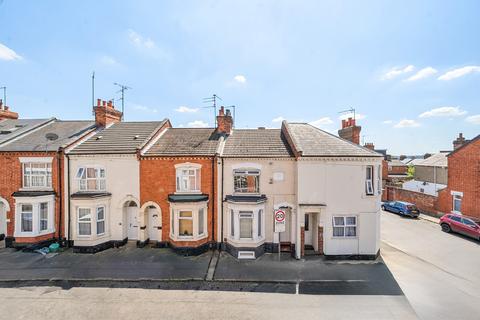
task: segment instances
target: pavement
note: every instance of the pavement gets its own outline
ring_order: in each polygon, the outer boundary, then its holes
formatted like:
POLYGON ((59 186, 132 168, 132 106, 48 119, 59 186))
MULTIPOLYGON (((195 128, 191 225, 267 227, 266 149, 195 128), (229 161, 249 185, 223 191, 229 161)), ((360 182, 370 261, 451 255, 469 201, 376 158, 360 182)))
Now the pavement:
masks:
POLYGON ((480 319, 480 313, 480 255, 480 242, 457 234, 448 234, 443 232, 432 216, 425 219, 414 219, 406 218, 383 211, 381 219, 382 226, 381 231, 382 242, 381 247, 382 257, 414 309, 421 319, 480 319))

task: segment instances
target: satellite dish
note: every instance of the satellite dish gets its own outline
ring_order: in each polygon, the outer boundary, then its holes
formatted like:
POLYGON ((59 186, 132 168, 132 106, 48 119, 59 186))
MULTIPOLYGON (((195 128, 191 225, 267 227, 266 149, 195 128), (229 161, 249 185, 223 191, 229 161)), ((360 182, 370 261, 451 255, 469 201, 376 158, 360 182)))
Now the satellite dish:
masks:
POLYGON ((58 139, 59 138, 57 134, 53 133, 47 133, 45 136, 47 140, 52 141, 54 141, 58 139))

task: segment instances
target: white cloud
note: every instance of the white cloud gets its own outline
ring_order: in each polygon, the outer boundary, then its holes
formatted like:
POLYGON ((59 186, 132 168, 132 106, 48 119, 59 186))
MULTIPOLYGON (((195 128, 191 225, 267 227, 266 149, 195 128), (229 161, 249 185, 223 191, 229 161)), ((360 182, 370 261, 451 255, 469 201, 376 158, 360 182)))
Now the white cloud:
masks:
POLYGON ((387 120, 383 121, 383 124, 391 124, 394 122, 391 120, 387 120))
POLYGON ((480 72, 480 66, 466 66, 464 67, 455 69, 447 72, 439 77, 438 76, 438 80, 442 80, 446 81, 461 77, 471 73, 478 72, 480 72))
POLYGON ((395 67, 391 69, 387 72, 380 78, 383 80, 389 80, 406 73, 412 72, 415 68, 413 65, 409 65, 404 67, 395 67))
POLYGON ((128 35, 130 42, 136 46, 136 47, 141 48, 151 49, 155 47, 155 44, 153 40, 149 38, 146 38, 138 33, 131 29, 128 30, 128 35))
POLYGON ((242 84, 245 84, 247 81, 246 77, 243 75, 237 75, 232 79, 235 81, 242 84))
POLYGON ((310 124, 316 127, 320 128, 324 126, 332 124, 334 122, 328 117, 323 117, 319 119, 314 121, 310 122, 310 124))
MULTIPOLYGON (((344 120, 349 118, 353 118, 354 116, 354 114, 352 113, 346 113, 348 114, 343 114, 338 117, 339 120, 344 120)), ((358 120, 365 119, 366 117, 366 115, 358 113, 355 113, 355 119, 358 120)))
POLYGON ((400 120, 397 124, 394 125, 395 128, 403 128, 414 127, 418 127, 421 125, 417 121, 408 119, 402 119, 404 120, 400 120))
POLYGON ((480 114, 476 115, 474 115, 470 116, 465 119, 466 121, 472 124, 479 125, 480 125, 480 114))
POLYGON ((157 113, 158 111, 159 110, 155 108, 151 108, 143 105, 133 104, 132 105, 134 110, 146 112, 151 113, 157 113))
POLYGON ((285 118, 281 116, 279 116, 277 117, 273 119, 272 118, 272 122, 276 123, 279 122, 283 122, 281 121, 285 120, 285 118))
POLYGON ((186 106, 182 106, 178 107, 178 108, 174 110, 181 113, 194 113, 198 112, 199 109, 197 108, 190 108, 186 106))
POLYGON ((115 66, 113 65, 118 65, 118 63, 115 58, 112 57, 107 55, 105 55, 101 58, 101 62, 106 65, 115 66))
POLYGON ((15 60, 22 60, 23 58, 13 50, 1 43, 0 44, 0 60, 12 61, 15 60))
POLYGON ((438 71, 435 69, 431 67, 427 67, 420 70, 412 76, 405 80, 406 81, 414 81, 429 77, 437 73, 438 71))
POLYGON ((208 127, 208 123, 205 122, 201 120, 196 120, 188 123, 188 127, 201 128, 203 128, 208 127))
POLYGON ((457 107, 438 107, 440 108, 435 108, 425 112, 424 112, 418 116, 421 118, 440 117, 456 117, 464 115, 468 112, 457 107))

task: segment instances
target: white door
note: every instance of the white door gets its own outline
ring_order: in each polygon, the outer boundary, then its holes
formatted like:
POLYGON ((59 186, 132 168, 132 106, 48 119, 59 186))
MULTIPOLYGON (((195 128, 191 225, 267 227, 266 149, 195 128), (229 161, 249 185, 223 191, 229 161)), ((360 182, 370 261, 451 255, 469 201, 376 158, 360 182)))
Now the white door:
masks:
POLYGON ((136 207, 127 207, 127 227, 128 225, 127 235, 129 240, 137 240, 138 238, 139 223, 138 218, 138 208, 136 207))
POLYGON ((313 228, 312 221, 312 214, 308 213, 306 214, 305 215, 305 245, 311 245, 313 244, 312 237, 312 226, 313 228))
POLYGON ((3 203, 0 203, 0 235, 2 235, 2 234, 6 236, 6 209, 3 203))
POLYGON ((161 221, 159 215, 159 213, 156 208, 149 208, 148 211, 148 229, 149 239, 152 241, 159 241, 160 237, 160 233, 161 231, 157 228, 161 226, 161 221))
POLYGON ((291 217, 290 210, 285 209, 285 231, 280 233, 280 242, 291 242, 290 229, 291 217))

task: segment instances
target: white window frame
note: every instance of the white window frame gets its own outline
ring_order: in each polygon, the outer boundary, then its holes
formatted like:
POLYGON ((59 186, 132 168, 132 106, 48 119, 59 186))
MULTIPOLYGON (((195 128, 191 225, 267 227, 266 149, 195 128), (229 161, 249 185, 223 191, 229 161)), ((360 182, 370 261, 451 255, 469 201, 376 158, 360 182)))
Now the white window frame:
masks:
POLYGON ((368 165, 364 168, 366 168, 365 173, 365 192, 367 196, 372 196, 375 194, 374 191, 373 178, 374 180, 374 166, 372 165, 368 165), (369 170, 370 172, 370 178, 367 177, 368 173, 369 170))
POLYGON ((383 166, 379 165, 377 167, 377 191, 378 195, 381 195, 382 193, 382 167, 383 166))
POLYGON ((26 189, 30 190, 35 189, 52 189, 52 163, 46 162, 41 162, 38 161, 34 162, 22 162, 22 189, 26 189), (36 168, 36 170, 41 172, 37 174, 33 174, 33 170, 32 166, 43 166, 43 168, 36 168), (40 180, 44 182, 41 184, 34 185, 33 181, 40 181, 40 180), (29 168, 29 172, 27 175, 27 168, 29 168))
POLYGON ((48 202, 41 202, 39 205, 39 231, 42 232, 48 230, 48 206, 49 206, 48 202), (46 205, 46 211, 43 211, 42 213, 42 205, 46 205), (45 228, 42 228, 42 222, 46 222, 45 228), (46 217, 42 217, 42 214, 46 214, 46 217))
POLYGON ((171 212, 170 217, 170 238, 175 241, 197 241, 208 237, 208 201, 203 202, 195 203, 170 203, 170 210, 171 212), (180 224, 180 220, 184 219, 192 221, 193 231, 193 235, 181 235, 180 224), (201 234, 199 225, 200 221, 199 216, 200 212, 203 208, 203 231, 201 234), (192 217, 180 217, 180 213, 185 211, 192 212, 192 217))
POLYGON ((76 181, 77 179, 78 186, 78 190, 82 192, 101 191, 106 191, 106 171, 104 167, 100 166, 94 166, 82 166, 78 167, 75 176, 76 181), (95 177, 88 177, 88 170, 91 169, 95 170, 95 177), (89 181, 95 181, 95 188, 89 189, 89 181))
POLYGON ((199 236, 203 236, 205 233, 205 221, 206 217, 205 212, 206 212, 204 208, 199 208, 197 217, 198 221, 198 234, 199 236))
POLYGON ((101 236, 105 234, 106 232, 106 207, 102 205, 96 207, 96 219, 95 223, 96 229, 96 234, 97 236, 101 236), (99 223, 103 223, 103 232, 101 233, 99 233, 99 229, 98 227, 99 223), (99 209, 103 209, 103 219, 100 219, 99 216, 99 209))
POLYGON ((175 165, 176 173, 176 193, 201 193, 201 165, 194 163, 183 163, 175 165), (194 182, 192 187, 190 177, 194 177, 194 182), (188 171, 185 176, 184 171, 188 171), (193 171, 193 174, 190 174, 190 171, 193 171), (186 185, 183 184, 186 183, 186 185))
POLYGON ((461 192, 456 192, 452 191, 451 193, 452 197, 452 213, 462 214, 461 209, 462 204, 463 200, 463 193, 461 192), (456 201, 458 201, 461 203, 459 204, 460 210, 456 210, 455 207, 455 206, 456 201))
POLYGON ((55 233, 55 195, 51 195, 49 195, 34 197, 14 197, 16 211, 16 216, 14 226, 14 237, 35 237, 47 234, 55 233), (32 205, 32 231, 22 231, 22 227, 21 223, 22 219, 22 205, 32 205), (40 230, 41 206, 42 203, 47 203, 47 219, 42 219, 47 221, 47 229, 40 230))
POLYGON ((77 210, 77 233, 78 237, 91 237, 94 233, 93 226, 93 222, 94 220, 92 216, 92 208, 88 207, 78 207, 77 210), (90 233, 88 234, 81 234, 80 231, 80 224, 89 224, 90 226, 90 233), (90 212, 89 215, 90 216, 88 220, 86 220, 83 217, 84 220, 81 220, 80 215, 80 210, 87 210, 90 212))
POLYGON ((239 204, 229 203, 226 211, 229 216, 224 218, 229 222, 226 225, 227 231, 225 232, 227 235, 228 241, 234 245, 258 245, 265 241, 266 213, 265 208, 265 204, 249 205, 251 204, 239 204), (240 214, 243 214, 247 212, 252 212, 252 238, 240 238, 240 214), (261 232, 259 233, 259 228, 261 232))
POLYGON ((256 168, 238 168, 233 170, 233 192, 236 194, 259 194, 260 192, 260 184, 261 170, 256 168), (245 188, 237 188, 236 183, 236 178, 237 176, 244 177, 252 176, 256 177, 256 190, 252 192, 248 192, 248 186, 245 188), (246 190, 241 190, 244 189, 246 190))
POLYGON ((239 211, 239 239, 242 240, 253 240, 254 238, 255 233, 254 222, 255 216, 253 212, 254 211, 239 211), (250 220, 251 225, 250 230, 251 237, 242 237, 242 220, 250 220))
POLYGON ((178 238, 185 239, 192 239, 194 236, 194 215, 193 210, 189 210, 183 209, 178 211, 178 232, 179 230, 178 238), (180 224, 182 220, 189 221, 191 221, 192 226, 191 235, 186 235, 179 233, 182 232, 180 228, 180 224), (182 218, 182 213, 188 213, 186 212, 190 213, 190 216, 183 216, 182 218))
POLYGON ((359 237, 358 236, 358 216, 354 215, 349 215, 347 216, 333 216, 332 219, 332 237, 335 238, 341 238, 339 239, 345 238, 350 239, 359 237), (355 235, 347 235, 347 231, 346 233, 347 228, 353 228, 351 227, 355 228, 355 235), (335 228, 343 228, 343 235, 335 235, 335 231, 334 233, 335 228), (355 223, 354 224, 348 223, 347 222, 348 217, 349 218, 353 218, 355 219, 355 223), (343 223, 344 224, 337 224, 336 219, 342 219, 343 223))
POLYGON ((33 210, 34 212, 33 206, 34 208, 33 204, 27 203, 25 203, 20 205, 21 210, 20 213, 20 229, 22 233, 32 233, 33 231, 34 226, 33 225, 33 210), (29 220, 30 222, 30 230, 25 230, 23 224, 24 220, 29 220), (29 219, 25 219, 24 216, 25 215, 29 215, 29 219), (32 208, 30 210, 26 210, 23 208, 28 207, 32 208))

